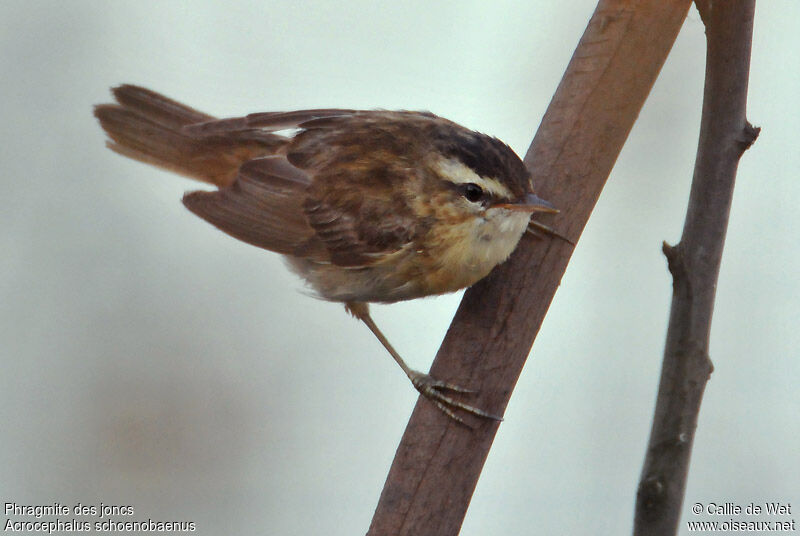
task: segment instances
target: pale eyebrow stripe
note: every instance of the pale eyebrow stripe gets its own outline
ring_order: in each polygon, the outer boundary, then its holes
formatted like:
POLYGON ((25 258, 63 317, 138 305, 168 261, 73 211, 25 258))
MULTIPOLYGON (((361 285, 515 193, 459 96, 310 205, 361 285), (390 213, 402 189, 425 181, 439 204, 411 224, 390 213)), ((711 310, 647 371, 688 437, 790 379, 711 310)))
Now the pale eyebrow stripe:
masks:
POLYGON ((509 199, 513 198, 512 192, 496 178, 488 177, 482 177, 477 174, 473 170, 456 159, 448 158, 440 158, 435 165, 443 179, 458 184, 474 183, 496 197, 509 199))

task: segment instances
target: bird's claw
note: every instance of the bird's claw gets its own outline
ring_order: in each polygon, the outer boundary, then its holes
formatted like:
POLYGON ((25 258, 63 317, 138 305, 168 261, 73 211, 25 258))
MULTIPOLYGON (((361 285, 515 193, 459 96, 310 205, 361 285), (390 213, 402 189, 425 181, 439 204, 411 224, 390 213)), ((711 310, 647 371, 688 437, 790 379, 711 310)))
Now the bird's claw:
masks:
POLYGON ((448 391, 465 394, 476 394, 477 390, 467 389, 454 384, 435 379, 426 374, 415 372, 409 376, 414 386, 420 394, 435 404, 446 415, 462 425, 472 428, 472 426, 467 423, 453 411, 459 410, 484 418, 497 421, 503 421, 502 417, 496 416, 476 407, 457 400, 444 393, 448 391))

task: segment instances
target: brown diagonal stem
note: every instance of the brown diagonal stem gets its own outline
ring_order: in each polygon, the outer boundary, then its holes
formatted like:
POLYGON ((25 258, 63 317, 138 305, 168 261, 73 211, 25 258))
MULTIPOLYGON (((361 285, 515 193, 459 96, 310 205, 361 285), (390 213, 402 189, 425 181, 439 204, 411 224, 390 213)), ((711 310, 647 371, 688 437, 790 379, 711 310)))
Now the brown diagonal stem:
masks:
MULTIPOLYGON (((544 221, 574 241, 579 237, 619 153, 672 46, 690 6, 690 0, 600 0, 524 160, 534 176, 537 193, 563 210, 558 216, 548 216, 544 221)), ((481 391, 471 403, 493 414, 502 414, 571 255, 572 245, 557 239, 539 241, 525 239, 512 257, 485 279, 467 291, 431 369, 432 376, 481 391)), ((392 465, 369 530, 369 536, 445 536, 457 534, 498 426, 496 422, 476 420, 473 431, 452 421, 425 400, 418 401, 392 465)))

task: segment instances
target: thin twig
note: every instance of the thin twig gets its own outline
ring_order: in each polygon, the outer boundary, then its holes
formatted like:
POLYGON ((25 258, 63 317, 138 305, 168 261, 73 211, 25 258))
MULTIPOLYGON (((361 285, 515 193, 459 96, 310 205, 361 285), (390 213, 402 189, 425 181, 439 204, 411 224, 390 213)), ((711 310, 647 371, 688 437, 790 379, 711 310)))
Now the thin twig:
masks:
MULTIPOLYGON (((690 6, 690 0, 601 0, 576 50, 525 159, 539 193, 563 211, 545 222, 573 241, 577 241, 628 134, 670 50, 690 6)), ((564 240, 543 240, 524 240, 511 259, 478 284, 467 291, 430 372, 436 377, 479 390, 480 394, 469 402, 494 414, 502 414, 574 248, 564 240)), ((417 405, 396 454, 369 531, 370 536, 451 536, 457 534, 498 426, 494 421, 475 421, 473 431, 454 422, 423 399, 417 405)))
POLYGON ((661 378, 650 440, 638 490, 634 534, 641 536, 663 536, 676 534, 678 527, 695 430, 704 388, 713 368, 708 356, 709 338, 715 293, 738 163, 742 154, 756 139, 758 131, 747 122, 745 114, 755 0, 701 0, 696 3, 706 28, 707 42, 706 76, 700 136, 689 204, 681 240, 675 247, 664 244, 663 248, 673 280, 673 296, 661 378))

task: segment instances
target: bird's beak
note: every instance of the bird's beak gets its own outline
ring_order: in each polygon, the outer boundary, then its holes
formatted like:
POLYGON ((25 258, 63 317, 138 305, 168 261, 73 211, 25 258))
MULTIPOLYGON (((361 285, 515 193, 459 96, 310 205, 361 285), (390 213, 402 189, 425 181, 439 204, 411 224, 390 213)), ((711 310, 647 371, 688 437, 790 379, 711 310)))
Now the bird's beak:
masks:
POLYGON ((493 206, 507 209, 508 210, 528 212, 533 213, 533 212, 556 213, 560 212, 550 203, 540 198, 532 193, 527 193, 525 197, 518 201, 513 203, 501 203, 493 206))

